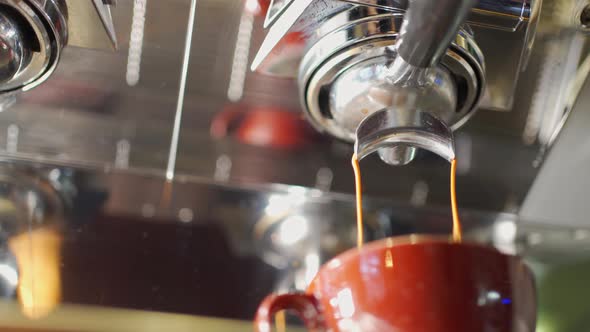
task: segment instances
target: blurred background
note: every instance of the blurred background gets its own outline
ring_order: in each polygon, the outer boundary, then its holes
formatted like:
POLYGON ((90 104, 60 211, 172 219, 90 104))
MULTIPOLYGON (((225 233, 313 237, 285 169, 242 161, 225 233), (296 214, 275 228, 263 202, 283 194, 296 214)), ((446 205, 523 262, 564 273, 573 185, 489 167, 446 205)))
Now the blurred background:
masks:
MULTIPOLYGON (((353 178, 350 162, 353 145, 316 132, 303 116, 297 80, 248 70, 266 32, 263 26, 269 2, 262 0, 198 0, 195 5, 189 0, 118 0, 93 2, 105 29, 117 46, 71 45, 79 36, 70 31, 70 44, 64 47, 53 75, 30 91, 4 93, 0 109, 0 293, 6 300, 0 321, 7 329, 98 330, 147 330, 160 326, 177 326, 176 330, 241 331, 247 328, 261 299, 270 292, 305 288, 323 261, 355 245, 353 178)), ((590 93, 587 30, 590 26, 590 2, 579 0, 542 0, 542 10, 531 0, 511 1, 530 10, 530 17, 508 30, 473 24, 473 35, 484 53, 488 88, 478 113, 455 134, 458 159, 458 198, 468 238, 526 257, 539 279, 539 332, 587 331, 590 327, 589 289, 584 283, 590 276, 590 132, 590 93)), ((403 167, 388 166, 372 155, 363 161, 368 240, 414 233, 448 234, 451 230, 448 162, 421 150, 413 163, 403 167)), ((291 35, 281 52, 295 54, 306 47, 291 35)), ((68 2, 70 19, 84 17, 68 2)), ((0 12, 13 2, 0 0, 0 12)))

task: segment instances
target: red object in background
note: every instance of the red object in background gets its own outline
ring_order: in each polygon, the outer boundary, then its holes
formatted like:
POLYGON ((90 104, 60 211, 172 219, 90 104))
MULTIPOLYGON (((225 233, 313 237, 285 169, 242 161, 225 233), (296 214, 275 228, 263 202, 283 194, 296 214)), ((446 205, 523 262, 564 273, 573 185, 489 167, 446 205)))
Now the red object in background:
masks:
POLYGON ((229 136, 235 137, 239 141, 246 144, 284 150, 298 149, 306 147, 319 140, 319 135, 313 130, 299 112, 293 112, 274 107, 261 107, 251 108, 245 105, 238 104, 229 106, 215 117, 211 125, 211 135, 216 138, 221 138, 229 136))
POLYGON ((353 249, 335 258, 322 267, 305 294, 271 295, 264 300, 256 315, 255 327, 258 332, 271 331, 274 316, 278 311, 291 309, 297 312, 310 331, 419 332, 427 331, 450 332, 494 331, 513 332, 519 331, 534 332, 536 323, 536 303, 535 286, 532 272, 518 257, 503 254, 494 249, 474 244, 457 244, 435 239, 426 239, 414 243, 408 239, 387 239, 367 245, 360 250, 353 249))
MULTIPOLYGON (((256 71, 270 76, 287 78, 291 79, 297 76, 300 61, 305 51, 306 44, 305 35, 299 31, 290 31, 282 38, 263 62, 256 71)), ((245 8, 255 15, 263 19, 266 17, 270 6, 270 0, 245 0, 245 8), (250 1, 254 1, 253 6, 250 1), (251 9, 256 7, 256 10, 251 9)))
MULTIPOLYGON (((270 5, 270 0, 258 0, 258 4, 261 10, 260 11, 260 15, 262 16, 266 16, 267 13, 270 5)), ((252 1, 250 0, 244 0, 247 1, 252 1)))

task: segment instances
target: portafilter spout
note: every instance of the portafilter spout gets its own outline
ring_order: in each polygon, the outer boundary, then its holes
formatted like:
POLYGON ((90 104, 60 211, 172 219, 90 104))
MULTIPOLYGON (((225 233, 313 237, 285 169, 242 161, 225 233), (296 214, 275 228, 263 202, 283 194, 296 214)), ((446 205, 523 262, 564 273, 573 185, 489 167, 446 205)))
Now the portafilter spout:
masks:
POLYGON ((377 151, 382 160, 391 165, 403 165, 409 163, 413 158, 417 148, 430 151, 440 156, 450 162, 455 158, 455 152, 453 134, 450 128, 443 122, 430 113, 426 111, 388 108, 376 112, 364 119, 358 127, 355 148, 355 152, 359 160, 377 151))
MULTIPOLYGON (((457 34, 468 13, 475 4, 476 0, 410 0, 408 11, 405 16, 400 35, 395 47, 397 55, 387 70, 387 78, 392 90, 402 91, 406 89, 422 91, 418 100, 413 100, 414 106, 399 108, 394 105, 372 114, 358 126, 355 150, 359 159, 373 152, 377 151, 383 161, 391 165, 404 165, 410 163, 416 155, 416 148, 426 149, 450 161, 455 157, 453 137, 451 129, 444 123, 445 119, 438 119, 435 114, 448 113, 455 110, 439 109, 456 107, 456 94, 446 103, 436 105, 423 101, 430 98, 434 101, 439 95, 437 84, 431 84, 441 80, 433 79, 433 69, 437 67, 442 57, 457 34), (426 103, 438 109, 422 108, 426 103)), ((448 82, 447 87, 454 86, 454 82, 448 82)))

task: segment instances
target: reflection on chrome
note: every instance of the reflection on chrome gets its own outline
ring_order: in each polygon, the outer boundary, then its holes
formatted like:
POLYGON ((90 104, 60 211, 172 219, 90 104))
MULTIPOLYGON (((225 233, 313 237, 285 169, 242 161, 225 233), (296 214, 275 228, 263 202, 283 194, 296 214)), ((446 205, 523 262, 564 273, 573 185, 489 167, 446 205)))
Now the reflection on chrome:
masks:
POLYGON ((495 228, 495 232, 494 232, 496 237, 503 242, 513 242, 515 238, 517 233, 517 229, 516 224, 512 221, 501 221, 496 224, 495 228))
POLYGON ((145 23, 147 0, 134 0, 133 10, 132 27, 131 27, 127 66, 126 81, 129 86, 134 86, 138 84, 140 77, 141 64, 145 27, 145 23))
POLYGON ((19 273, 18 288, 18 297, 23 314, 32 319, 37 319, 45 317, 59 304, 61 299, 60 256, 60 252, 62 240, 61 236, 55 229, 44 227, 17 235, 9 239, 9 248, 16 257, 19 273))
POLYGON ((516 246, 517 228, 516 223, 511 220, 498 220, 494 226, 493 231, 493 242, 496 247, 500 250, 506 253, 511 254, 515 254, 517 250, 516 246))
POLYGON ((0 278, 1 278, 12 287, 16 287, 18 283, 18 273, 16 269, 14 267, 7 264, 2 263, 1 265, 0 263, 0 278))
POLYGON ((287 213, 291 207, 291 204, 288 196, 284 195, 273 195, 269 197, 269 202, 265 210, 266 215, 273 217, 279 217, 287 213))
POLYGON ((288 194, 274 194, 269 197, 268 204, 265 210, 266 215, 270 217, 281 217, 286 215, 294 208, 301 205, 306 202, 306 197, 307 189, 300 187, 292 187, 288 189, 288 194))
POLYGON ((295 244, 307 237, 309 233, 309 221, 305 217, 298 215, 294 215, 296 216, 291 216, 285 219, 280 225, 278 233, 278 241, 280 245, 285 246, 290 246, 295 244))

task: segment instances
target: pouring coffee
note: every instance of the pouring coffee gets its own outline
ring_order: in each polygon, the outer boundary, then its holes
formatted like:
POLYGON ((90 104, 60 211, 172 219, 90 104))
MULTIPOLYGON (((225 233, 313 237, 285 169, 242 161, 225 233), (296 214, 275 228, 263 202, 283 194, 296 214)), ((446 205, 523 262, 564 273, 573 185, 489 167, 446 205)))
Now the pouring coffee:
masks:
POLYGON ((363 229, 360 168, 357 153, 353 158, 357 196, 357 221, 358 231, 357 248, 349 250, 326 263, 319 271, 305 293, 279 294, 269 295, 260 305, 255 320, 255 329, 260 332, 270 331, 274 315, 283 310, 291 310, 297 313, 309 331, 386 331, 399 332, 440 331, 505 331, 534 332, 536 325, 536 299, 533 273, 519 257, 505 254, 480 244, 463 242, 456 197, 456 159, 451 148, 451 202, 453 218, 453 234, 451 238, 412 235, 404 237, 390 238, 367 244, 363 244, 363 229))
POLYGON ((256 330, 262 332, 271 331, 272 316, 280 310, 293 310, 300 316, 309 331, 352 331, 375 332, 400 331, 407 332, 430 331, 514 331, 535 332, 536 316, 535 286, 532 272, 518 257, 503 254, 491 248, 475 244, 454 242, 443 238, 423 236, 409 237, 391 238, 365 245, 361 250, 353 249, 331 260, 323 266, 305 293, 295 294, 269 295, 262 303, 257 314, 255 324, 256 330))
MULTIPOLYGON (((533 274, 521 259, 478 244, 463 242, 455 191, 457 162, 452 131, 466 121, 462 108, 467 103, 458 96, 465 95, 450 65, 440 65, 451 43, 459 34, 461 27, 475 0, 415 0, 410 2, 395 44, 376 57, 347 64, 347 71, 337 73, 329 92, 329 113, 332 118, 319 120, 315 124, 340 138, 356 140, 353 161, 356 183, 358 236, 357 247, 338 256, 324 265, 304 293, 270 294, 260 306, 255 319, 255 330, 262 332, 270 331, 273 315, 282 310, 295 310, 309 331, 379 331, 406 332, 437 331, 448 332, 495 331, 534 332, 536 323, 536 301, 533 274), (417 149, 428 150, 451 162, 451 203, 453 219, 453 238, 422 236, 390 238, 364 245, 363 233, 361 182, 359 160, 375 152, 389 165, 407 165, 415 158, 417 149)), ((475 108, 476 100, 466 107, 475 108)))
POLYGON ((536 298, 533 274, 519 257, 504 254, 494 249, 478 244, 463 242, 456 195, 456 173, 457 163, 452 132, 444 123, 428 112, 416 111, 402 123, 395 110, 388 109, 373 113, 361 123, 357 131, 357 141, 352 162, 356 181, 358 237, 356 249, 352 249, 331 260, 321 268, 305 293, 275 294, 268 296, 259 307, 255 322, 256 330, 262 332, 270 331, 273 316, 279 311, 292 310, 298 313, 309 331, 394 331, 407 332, 430 331, 511 331, 534 332, 536 324, 536 298), (451 238, 416 236, 390 238, 367 244, 363 244, 362 187, 359 160, 374 152, 384 152, 385 158, 398 156, 399 152, 410 147, 427 149, 446 159, 451 165, 450 187, 453 222, 453 234, 451 238))

